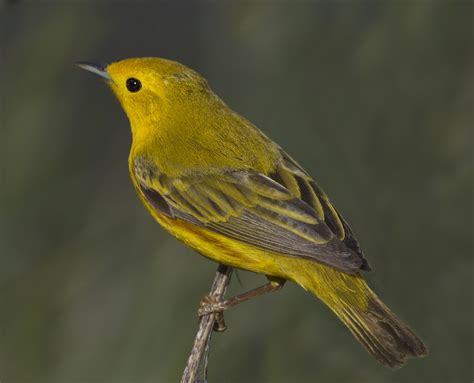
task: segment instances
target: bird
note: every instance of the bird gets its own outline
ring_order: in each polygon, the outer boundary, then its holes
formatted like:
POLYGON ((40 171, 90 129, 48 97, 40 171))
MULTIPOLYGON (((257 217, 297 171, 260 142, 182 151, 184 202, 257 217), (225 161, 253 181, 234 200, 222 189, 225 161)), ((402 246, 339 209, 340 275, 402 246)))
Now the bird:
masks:
POLYGON ((364 280, 364 273, 370 270, 369 264, 352 229, 324 191, 307 171, 281 147, 249 121, 234 111, 213 91, 204 77, 181 63, 164 58, 144 57, 126 59, 105 65, 82 62, 78 66, 97 75, 109 85, 129 119, 132 139, 128 162, 131 180, 140 200, 158 223, 169 233, 200 254, 218 263, 265 275, 270 281, 261 287, 224 302, 209 302, 201 308, 200 314, 219 312, 239 302, 261 294, 280 289, 286 281, 292 281, 321 300, 344 324, 369 353, 385 366, 395 369, 401 367, 408 358, 425 356, 429 352, 422 340, 380 300, 364 280))

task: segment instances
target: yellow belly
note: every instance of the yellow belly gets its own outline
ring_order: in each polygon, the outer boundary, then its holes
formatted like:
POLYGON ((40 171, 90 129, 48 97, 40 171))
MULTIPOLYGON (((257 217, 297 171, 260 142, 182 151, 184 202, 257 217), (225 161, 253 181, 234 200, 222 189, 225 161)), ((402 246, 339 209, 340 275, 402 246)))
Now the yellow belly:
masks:
POLYGON ((204 228, 200 227, 179 219, 174 219, 163 216, 155 216, 156 220, 169 232, 174 236, 201 254, 217 262, 231 266, 263 274, 289 278, 281 264, 288 257, 264 251, 246 244, 229 238, 204 228))

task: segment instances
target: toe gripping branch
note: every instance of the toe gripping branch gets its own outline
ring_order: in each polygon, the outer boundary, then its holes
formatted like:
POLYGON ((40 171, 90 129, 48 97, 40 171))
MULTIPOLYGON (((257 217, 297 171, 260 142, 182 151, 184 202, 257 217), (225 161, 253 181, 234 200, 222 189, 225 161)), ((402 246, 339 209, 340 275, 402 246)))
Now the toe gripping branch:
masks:
POLYGON ((227 327, 225 323, 223 312, 228 309, 253 298, 264 295, 268 293, 280 290, 284 285, 286 281, 280 278, 269 277, 270 281, 262 286, 256 288, 235 296, 226 300, 222 301, 215 297, 207 295, 201 300, 198 310, 198 316, 200 317, 214 313, 215 315, 214 331, 220 332, 224 331, 227 327))

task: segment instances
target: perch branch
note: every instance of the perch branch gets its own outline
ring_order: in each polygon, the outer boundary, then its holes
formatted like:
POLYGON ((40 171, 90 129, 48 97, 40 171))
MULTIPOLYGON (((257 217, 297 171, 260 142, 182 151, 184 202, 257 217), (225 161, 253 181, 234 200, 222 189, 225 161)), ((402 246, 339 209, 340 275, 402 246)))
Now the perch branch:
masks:
MULTIPOLYGON (((188 359, 187 364, 180 383, 195 383, 199 382, 203 383, 207 381, 207 356, 209 348, 209 344, 216 317, 215 312, 207 315, 203 315, 200 319, 198 329, 191 352, 188 359)), ((224 265, 219 265, 210 291, 209 296, 221 301, 223 298, 230 281, 232 273, 232 268, 224 265)))

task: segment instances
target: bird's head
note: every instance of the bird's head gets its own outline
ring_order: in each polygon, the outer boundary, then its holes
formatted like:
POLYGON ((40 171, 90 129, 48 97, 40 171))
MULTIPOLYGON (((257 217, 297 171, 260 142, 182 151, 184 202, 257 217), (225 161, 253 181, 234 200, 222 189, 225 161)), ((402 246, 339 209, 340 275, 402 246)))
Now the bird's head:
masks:
POLYGON ((159 58, 130 58, 104 66, 88 63, 78 63, 78 66, 97 75, 106 81, 116 95, 131 122, 133 135, 140 134, 140 130, 148 130, 151 125, 156 126, 165 117, 169 119, 179 115, 187 114, 203 100, 210 92, 206 80, 194 71, 178 62, 159 58))

